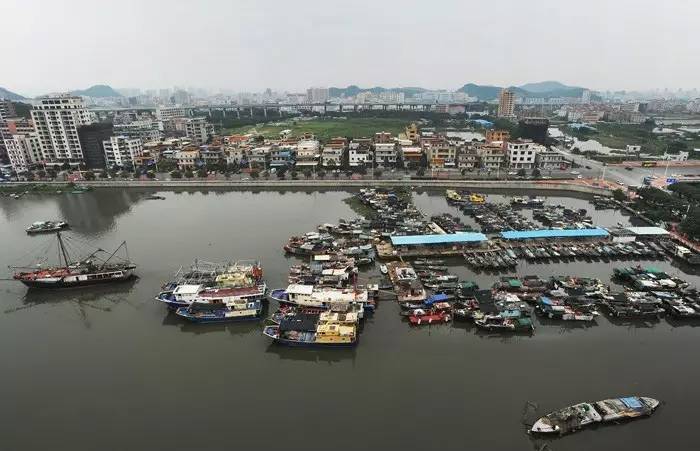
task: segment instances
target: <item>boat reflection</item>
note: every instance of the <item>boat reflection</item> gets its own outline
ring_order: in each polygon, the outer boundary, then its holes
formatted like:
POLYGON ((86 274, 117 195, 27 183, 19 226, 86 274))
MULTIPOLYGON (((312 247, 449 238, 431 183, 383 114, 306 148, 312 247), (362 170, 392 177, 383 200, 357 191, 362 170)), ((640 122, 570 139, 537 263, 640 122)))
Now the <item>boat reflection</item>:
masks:
POLYGON ((357 347, 348 348, 326 349, 299 348, 282 346, 277 344, 271 343, 267 348, 265 352, 269 354, 273 354, 278 356, 280 360, 291 360, 318 363, 322 362, 329 363, 339 363, 343 361, 355 361, 357 351, 357 347))

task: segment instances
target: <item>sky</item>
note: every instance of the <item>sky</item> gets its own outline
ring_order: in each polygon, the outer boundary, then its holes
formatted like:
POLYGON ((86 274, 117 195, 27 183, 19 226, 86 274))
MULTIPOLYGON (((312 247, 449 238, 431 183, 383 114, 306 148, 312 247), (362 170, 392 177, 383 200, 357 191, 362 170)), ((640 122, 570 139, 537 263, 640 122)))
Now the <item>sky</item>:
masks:
POLYGON ((700 1, 597 0, 575 1, 554 0, 428 1, 360 0, 342 1, 272 0, 119 0, 115 1, 53 0, 0 0, 0 56, 0 86, 26 96, 84 88, 102 83, 117 88, 197 87, 238 92, 272 90, 300 92, 311 86, 411 86, 454 90, 469 82, 502 86, 549 80, 599 90, 686 89, 700 87, 700 40, 696 35, 700 1))

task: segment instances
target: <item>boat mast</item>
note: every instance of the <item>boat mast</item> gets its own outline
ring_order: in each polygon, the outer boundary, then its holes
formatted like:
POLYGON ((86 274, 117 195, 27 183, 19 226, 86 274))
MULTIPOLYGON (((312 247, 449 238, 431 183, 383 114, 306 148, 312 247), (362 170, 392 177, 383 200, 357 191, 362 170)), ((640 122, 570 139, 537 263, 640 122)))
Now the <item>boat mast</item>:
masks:
POLYGON ((61 254, 65 262, 65 266, 68 267, 70 264, 70 260, 61 235, 60 231, 57 231, 57 239, 58 241, 61 254))
MULTIPOLYGON (((102 270, 106 265, 117 252, 123 247, 125 247, 126 250, 126 241, 123 241, 115 250, 112 254, 110 254, 108 258, 104 261, 101 267, 102 270)), ((128 250, 127 252, 127 261, 128 259, 128 250)))

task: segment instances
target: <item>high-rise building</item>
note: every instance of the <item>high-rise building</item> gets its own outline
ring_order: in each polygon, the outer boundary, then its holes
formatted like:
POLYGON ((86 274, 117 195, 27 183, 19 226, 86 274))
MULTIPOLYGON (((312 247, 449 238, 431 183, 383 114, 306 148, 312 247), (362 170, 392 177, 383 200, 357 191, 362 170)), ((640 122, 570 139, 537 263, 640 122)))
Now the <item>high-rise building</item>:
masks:
POLYGON ((4 139, 4 144, 12 167, 15 172, 20 173, 28 171, 32 165, 42 162, 42 154, 37 133, 30 133, 28 134, 14 134, 9 138, 4 139))
POLYGON ((196 144, 204 144, 208 141, 210 136, 213 135, 213 126, 206 121, 206 118, 203 117, 187 118, 184 123, 186 136, 192 140, 196 144))
POLYGON ((328 101, 330 97, 328 88, 321 88, 313 87, 308 89, 307 90, 307 101, 311 103, 324 103, 328 101))
POLYGON ((103 146, 104 141, 109 140, 114 133, 113 125, 109 122, 101 122, 82 126, 78 128, 78 132, 79 138, 83 152, 83 157, 85 164, 88 169, 102 169, 106 168, 104 144, 103 146))
POLYGON ((135 159, 143 155, 143 148, 142 141, 137 138, 129 138, 125 136, 113 136, 108 140, 103 141, 105 161, 108 168, 118 167, 123 168, 133 168, 135 159))
POLYGON ((40 98, 38 103, 33 105, 31 113, 35 128, 39 138, 43 159, 48 164, 62 164, 66 163, 78 166, 83 160, 82 147, 80 143, 77 128, 93 122, 93 116, 87 109, 81 97, 66 94, 40 98))
POLYGON ((187 117, 187 108, 180 106, 160 106, 156 108, 156 118, 160 121, 166 121, 171 120, 177 118, 182 118, 187 117))
POLYGON ((514 117, 514 93, 507 89, 503 89, 500 94, 499 99, 498 116, 508 118, 514 117))
POLYGON ((7 118, 16 116, 15 105, 8 99, 0 98, 0 121, 1 121, 7 118))

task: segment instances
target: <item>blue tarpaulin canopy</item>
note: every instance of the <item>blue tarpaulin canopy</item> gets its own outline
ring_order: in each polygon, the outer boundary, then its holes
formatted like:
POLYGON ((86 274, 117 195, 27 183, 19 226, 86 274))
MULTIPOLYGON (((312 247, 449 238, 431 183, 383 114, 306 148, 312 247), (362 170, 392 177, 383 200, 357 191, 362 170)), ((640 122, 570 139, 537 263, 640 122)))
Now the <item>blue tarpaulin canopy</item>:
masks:
POLYGON ((450 298, 445 294, 436 294, 431 296, 423 302, 427 305, 432 305, 433 303, 446 301, 450 298))
POLYGON ((620 398, 620 399, 627 407, 632 408, 642 408, 642 405, 639 400, 635 397, 626 397, 624 398, 620 398))
POLYGON ((547 229, 520 231, 505 231, 500 234, 503 239, 512 240, 537 239, 548 238, 583 238, 606 237, 610 234, 608 231, 602 228, 594 228, 590 229, 547 229))

